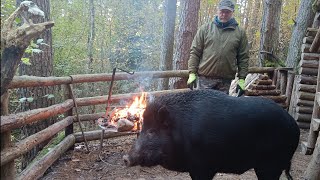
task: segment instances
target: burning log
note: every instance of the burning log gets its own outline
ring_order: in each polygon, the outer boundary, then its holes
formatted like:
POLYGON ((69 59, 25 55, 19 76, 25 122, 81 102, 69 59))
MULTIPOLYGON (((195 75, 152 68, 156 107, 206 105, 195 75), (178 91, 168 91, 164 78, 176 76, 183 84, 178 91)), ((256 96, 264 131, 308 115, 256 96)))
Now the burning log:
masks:
POLYGON ((134 123, 131 121, 127 119, 123 118, 121 118, 121 119, 117 121, 118 131, 119 132, 129 131, 133 129, 134 127, 134 123))

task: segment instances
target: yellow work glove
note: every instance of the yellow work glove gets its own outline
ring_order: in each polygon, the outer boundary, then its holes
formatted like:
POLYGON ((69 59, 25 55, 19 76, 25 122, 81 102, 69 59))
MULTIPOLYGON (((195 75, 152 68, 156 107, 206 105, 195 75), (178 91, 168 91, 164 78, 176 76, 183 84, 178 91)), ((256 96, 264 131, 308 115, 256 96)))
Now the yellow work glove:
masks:
POLYGON ((194 88, 196 88, 196 80, 197 78, 195 73, 190 73, 189 76, 187 83, 188 87, 192 90, 194 88))
POLYGON ((239 97, 243 95, 244 94, 245 84, 245 80, 243 79, 239 79, 236 90, 237 94, 237 97, 239 97))

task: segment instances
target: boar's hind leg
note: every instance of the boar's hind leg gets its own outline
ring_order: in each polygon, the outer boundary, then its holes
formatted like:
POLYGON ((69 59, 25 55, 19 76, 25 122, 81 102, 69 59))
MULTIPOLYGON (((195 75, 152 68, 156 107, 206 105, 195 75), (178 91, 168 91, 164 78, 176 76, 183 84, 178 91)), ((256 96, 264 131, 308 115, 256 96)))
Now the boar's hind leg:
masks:
POLYGON ((279 180, 280 177, 282 173, 282 169, 255 169, 255 172, 258 178, 258 180, 279 180))
POLYGON ((209 170, 199 169, 197 170, 193 170, 195 171, 190 172, 190 177, 191 175, 192 180, 212 180, 216 173, 217 172, 213 172, 209 170))

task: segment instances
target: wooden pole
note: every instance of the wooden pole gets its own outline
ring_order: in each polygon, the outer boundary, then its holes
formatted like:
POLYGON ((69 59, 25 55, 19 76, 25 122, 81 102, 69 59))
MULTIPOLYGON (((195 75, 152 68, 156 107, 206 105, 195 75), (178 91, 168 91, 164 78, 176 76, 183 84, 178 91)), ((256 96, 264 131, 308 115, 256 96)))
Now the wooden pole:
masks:
POLYGON ((77 121, 79 124, 80 129, 83 137, 84 139, 85 144, 87 152, 89 152, 89 149, 87 141, 84 135, 84 130, 83 130, 81 121, 79 117, 78 108, 75 98, 73 91, 72 84, 69 84, 68 87, 69 87, 73 102, 74 102, 74 107, 76 115, 77 121))
MULTIPOLYGON (((287 97, 286 101, 286 105, 289 107, 290 107, 290 103, 293 89, 293 83, 295 75, 294 71, 288 71, 287 82, 286 92, 285 96, 287 97)), ((289 108, 288 109, 289 111, 289 108)))
POLYGON ((0 121, 1 127, 1 132, 5 132, 14 129, 18 128, 24 125, 44 119, 50 118, 51 117, 65 112, 73 107, 73 102, 72 100, 68 100, 63 103, 58 104, 54 105, 44 108, 40 108, 28 111, 15 114, 12 114, 8 116, 1 116, 1 123, 0 121))
POLYGON ((280 88, 280 93, 281 95, 285 95, 286 93, 287 79, 287 75, 288 71, 283 70, 279 70, 280 76, 280 86, 279 90, 280 88))
MULTIPOLYGON (((15 176, 15 167, 14 158, 13 160, 9 162, 5 165, 1 166, 1 170, 0 179, 3 180, 13 180, 15 176)), ((1 131, 0 137, 1 151, 2 152, 6 149, 10 148, 12 147, 11 136, 11 131, 3 132, 1 131)), ((9 103, 9 97, 8 92, 5 92, 1 97, 1 115, 8 115, 9 113, 8 105, 9 103)), ((1 161, 2 163, 2 159, 1 157, 1 161)))
MULTIPOLYGON (((68 85, 64 85, 63 88, 64 88, 64 92, 66 92, 65 95, 65 100, 72 99, 70 89, 68 85)), ((74 126, 73 123, 71 124, 65 128, 65 136, 67 136, 74 133, 74 128, 73 130, 74 126)), ((73 116, 73 110, 72 108, 70 109, 65 113, 65 117, 72 116, 73 116)), ((73 145, 70 149, 70 150, 73 149, 74 149, 74 147, 73 145)))
MULTIPOLYGON (((25 87, 48 86, 60 85, 65 84, 69 84, 72 82, 71 77, 46 77, 24 76, 15 76, 9 85, 9 89, 25 87)), ((152 71, 136 72, 132 75, 125 73, 121 72, 117 72, 115 76, 115 81, 122 80, 136 79, 148 77, 151 78, 160 78, 183 77, 188 77, 188 70, 173 70, 171 71, 152 71)), ((92 82, 111 81, 112 77, 112 73, 103 73, 99 74, 90 74, 72 75, 73 79, 73 83, 85 83, 92 82)), ((274 71, 275 67, 250 67, 248 70, 249 73, 269 73, 274 71)))
POLYGON ((43 175, 48 168, 64 153, 75 143, 75 137, 72 135, 68 135, 70 136, 65 137, 63 141, 62 141, 52 149, 43 157, 39 160, 35 162, 31 165, 27 167, 28 168, 21 172, 17 178, 19 180, 31 180, 38 179, 43 176, 43 175))
MULTIPOLYGON (((1 116, 1 132, 3 132, 17 128, 21 127, 21 126, 57 115, 63 113, 67 111, 73 107, 73 101, 69 99, 63 103, 57 104, 49 107, 36 109, 25 112, 20 113, 7 116, 1 116)), ((75 99, 78 106, 85 106, 101 104, 105 104, 107 100, 107 96, 97 96, 95 97, 79 98, 75 99)), ((113 103, 114 102, 118 102, 125 99, 131 99, 136 96, 140 96, 142 93, 131 93, 129 94, 123 94, 113 95, 111 99, 113 103)), ((189 91, 191 89, 187 89, 168 90, 160 91, 146 92, 152 96, 158 96, 163 94, 189 91)))
MULTIPOLYGON (((137 132, 118 132, 114 131, 106 130, 103 137, 105 139, 115 137, 130 135, 137 134, 137 132)), ((100 140, 101 136, 101 130, 96 130, 94 131, 90 131, 84 132, 84 136, 85 136, 87 141, 100 140)), ((76 139, 76 143, 83 142, 84 142, 83 136, 82 136, 81 132, 78 132, 74 134, 74 135, 76 139)))
POLYGON ((40 131, 18 142, 13 146, 9 148, 5 149, 1 151, 1 166, 17 158, 25 153, 29 151, 35 146, 47 140, 69 125, 73 123, 73 118, 72 116, 64 119, 40 131))

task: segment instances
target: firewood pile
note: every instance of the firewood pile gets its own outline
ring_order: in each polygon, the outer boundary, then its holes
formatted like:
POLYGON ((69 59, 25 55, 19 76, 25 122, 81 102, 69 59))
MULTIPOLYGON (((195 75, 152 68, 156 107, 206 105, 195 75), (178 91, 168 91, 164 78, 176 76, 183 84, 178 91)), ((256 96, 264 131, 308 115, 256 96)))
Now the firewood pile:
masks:
POLYGON ((301 128, 302 127, 309 128, 312 117, 317 81, 318 70, 320 54, 320 49, 315 50, 315 52, 311 52, 310 49, 317 33, 317 29, 309 28, 307 32, 306 37, 304 37, 302 46, 301 51, 302 51, 301 58, 298 68, 298 75, 295 77, 291 100, 289 109, 289 113, 293 116, 301 128))
POLYGON ((247 84, 245 94, 247 96, 261 96, 270 99, 274 101, 282 107, 285 108, 287 107, 286 103, 286 96, 281 94, 280 90, 276 89, 276 87, 273 83, 273 79, 272 81, 267 74, 257 74, 255 78, 249 82, 245 84, 247 84))

